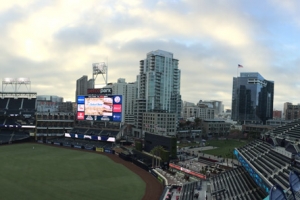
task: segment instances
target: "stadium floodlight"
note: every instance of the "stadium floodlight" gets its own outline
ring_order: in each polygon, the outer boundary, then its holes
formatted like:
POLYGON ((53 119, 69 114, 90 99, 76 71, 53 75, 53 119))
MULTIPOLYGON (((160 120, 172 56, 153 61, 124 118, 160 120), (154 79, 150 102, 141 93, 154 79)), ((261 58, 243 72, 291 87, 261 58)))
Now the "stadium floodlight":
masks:
POLYGON ((30 79, 28 78, 18 78, 17 81, 19 84, 29 84, 30 83, 30 79))
POLYGON ((10 85, 12 86, 13 92, 19 92, 19 90, 21 86, 21 85, 25 85, 29 93, 31 89, 31 83, 29 78, 4 78, 2 82, 2 91, 4 92, 7 86, 10 85))
POLYGON ((107 78, 108 74, 107 72, 108 68, 105 62, 100 62, 102 63, 93 63, 92 65, 93 75, 94 85, 93 85, 95 89, 95 84, 97 76, 100 74, 101 74, 104 80, 106 86, 107 84, 107 78))
POLYGON ((100 63, 93 63, 93 74, 95 75, 102 74, 106 74, 106 68, 107 68, 104 62, 100 63))
POLYGON ((11 84, 15 83, 15 79, 13 78, 4 78, 3 81, 3 83, 7 84, 11 84))

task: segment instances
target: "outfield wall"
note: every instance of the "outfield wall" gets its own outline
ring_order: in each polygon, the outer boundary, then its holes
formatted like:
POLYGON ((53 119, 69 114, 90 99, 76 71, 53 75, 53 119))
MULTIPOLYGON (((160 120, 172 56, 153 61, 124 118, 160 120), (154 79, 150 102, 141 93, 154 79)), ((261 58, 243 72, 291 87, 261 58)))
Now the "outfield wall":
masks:
POLYGON ((153 176, 159 180, 159 182, 161 182, 164 186, 168 185, 168 180, 162 175, 154 169, 151 169, 150 172, 153 176))

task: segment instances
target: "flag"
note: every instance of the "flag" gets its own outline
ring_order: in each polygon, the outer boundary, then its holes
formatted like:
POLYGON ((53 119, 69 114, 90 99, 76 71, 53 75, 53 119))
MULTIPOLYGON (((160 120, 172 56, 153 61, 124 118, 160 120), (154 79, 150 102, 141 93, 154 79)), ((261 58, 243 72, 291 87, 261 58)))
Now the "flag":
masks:
POLYGON ((238 63, 238 68, 243 68, 243 66, 239 64, 238 63))

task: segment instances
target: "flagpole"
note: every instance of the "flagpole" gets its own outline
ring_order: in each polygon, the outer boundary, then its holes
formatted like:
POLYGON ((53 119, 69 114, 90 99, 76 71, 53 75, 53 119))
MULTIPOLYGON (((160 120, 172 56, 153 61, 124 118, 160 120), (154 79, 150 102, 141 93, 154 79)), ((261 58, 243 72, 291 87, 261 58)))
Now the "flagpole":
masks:
POLYGON ((239 64, 238 63, 237 70, 237 75, 236 80, 237 78, 236 85, 236 118, 238 123, 239 119, 239 111, 238 107, 239 101, 239 94, 240 92, 238 88, 239 84, 238 74, 239 70, 239 68, 242 68, 243 66, 239 64))
POLYGON ((236 114, 237 124, 239 120, 238 119, 238 75, 239 65, 237 68, 237 75, 236 80, 237 78, 236 83, 236 114))

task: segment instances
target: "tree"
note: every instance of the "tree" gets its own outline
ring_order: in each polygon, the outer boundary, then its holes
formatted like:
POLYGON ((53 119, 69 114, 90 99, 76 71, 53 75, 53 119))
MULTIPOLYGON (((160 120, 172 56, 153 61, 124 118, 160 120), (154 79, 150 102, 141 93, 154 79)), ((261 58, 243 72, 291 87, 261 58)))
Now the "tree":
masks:
POLYGON ((198 117, 197 116, 194 120, 194 121, 196 128, 200 126, 201 119, 198 117))

